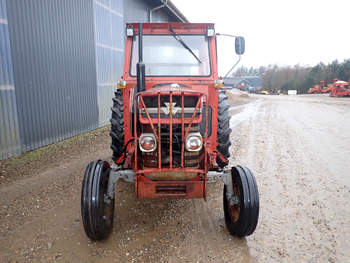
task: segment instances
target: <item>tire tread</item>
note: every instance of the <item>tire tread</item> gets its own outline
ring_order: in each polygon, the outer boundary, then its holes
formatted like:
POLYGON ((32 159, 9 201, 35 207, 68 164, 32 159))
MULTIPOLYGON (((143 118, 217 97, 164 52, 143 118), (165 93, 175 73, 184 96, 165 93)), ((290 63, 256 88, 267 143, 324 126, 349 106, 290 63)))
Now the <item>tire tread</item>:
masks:
POLYGON ((241 206, 239 218, 236 222, 232 222, 230 218, 228 210, 228 206, 226 198, 226 185, 224 188, 224 193, 223 198, 224 206, 225 222, 228 229, 231 235, 236 235, 240 237, 248 236, 252 234, 255 230, 257 226, 259 215, 259 194, 258 189, 255 178, 252 172, 246 167, 237 166, 232 168, 232 180, 236 181, 239 186, 241 193, 241 206))
MULTIPOLYGON (((224 91, 220 91, 218 94, 218 113, 217 120, 218 118, 217 140, 217 151, 219 151, 227 160, 230 156, 229 147, 231 146, 230 137, 231 132, 230 125, 230 120, 231 116, 229 114, 229 108, 228 99, 224 91)), ((220 158, 221 157, 217 157, 217 163, 220 168, 223 168, 228 165, 228 160, 227 162, 223 162, 220 158)))
POLYGON ((123 154, 124 138, 124 120, 123 99, 123 95, 122 91, 119 89, 115 92, 115 96, 116 97, 112 98, 113 104, 112 108, 111 106, 112 115, 110 120, 111 124, 111 129, 109 134, 110 134, 112 140, 110 148, 111 148, 113 152, 112 159, 115 161, 119 159, 122 155, 123 154))

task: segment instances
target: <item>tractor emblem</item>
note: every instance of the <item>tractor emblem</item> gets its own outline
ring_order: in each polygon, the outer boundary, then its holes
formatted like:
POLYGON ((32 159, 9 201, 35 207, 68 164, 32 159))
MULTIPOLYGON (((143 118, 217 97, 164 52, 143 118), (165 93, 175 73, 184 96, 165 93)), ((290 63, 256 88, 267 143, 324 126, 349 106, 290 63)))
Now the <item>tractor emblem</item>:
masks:
MULTIPOLYGON (((162 107, 163 112, 167 115, 169 115, 170 111, 170 103, 168 102, 163 103, 165 104, 165 107, 162 107)), ((172 114, 175 115, 180 109, 180 107, 176 107, 175 108, 176 104, 174 101, 172 104, 172 114)))

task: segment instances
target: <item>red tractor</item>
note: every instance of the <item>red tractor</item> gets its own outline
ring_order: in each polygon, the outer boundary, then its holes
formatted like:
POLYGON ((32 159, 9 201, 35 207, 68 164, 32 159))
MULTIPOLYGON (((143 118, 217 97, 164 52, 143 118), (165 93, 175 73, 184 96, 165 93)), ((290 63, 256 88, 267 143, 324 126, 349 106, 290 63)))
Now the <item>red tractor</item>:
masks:
POLYGON ((313 94, 328 93, 330 92, 330 89, 327 87, 325 87, 325 83, 324 81, 320 81, 320 85, 314 85, 314 87, 309 89, 308 92, 309 94, 313 94))
MULTIPOLYGON (((259 211, 259 198, 258 189, 254 175, 247 167, 237 166, 227 169, 230 143, 230 118, 227 97, 221 89, 223 81, 218 78, 216 36, 213 24, 177 23, 126 24, 126 39, 123 77, 118 83, 113 102, 110 134, 112 138, 113 164, 101 160, 93 161, 87 166, 82 184, 81 209, 84 229, 88 237, 95 241, 106 238, 112 230, 114 214, 115 194, 115 186, 120 179, 134 184, 136 198, 206 198, 207 183, 218 179, 224 183, 223 194, 223 206, 226 225, 230 234, 242 237, 252 234, 257 226, 259 211)), ((235 37, 235 48, 238 55, 244 54, 244 37, 235 37)))
POLYGON ((317 94, 321 93, 322 90, 319 85, 314 85, 313 88, 309 88, 308 93, 309 94, 317 94))

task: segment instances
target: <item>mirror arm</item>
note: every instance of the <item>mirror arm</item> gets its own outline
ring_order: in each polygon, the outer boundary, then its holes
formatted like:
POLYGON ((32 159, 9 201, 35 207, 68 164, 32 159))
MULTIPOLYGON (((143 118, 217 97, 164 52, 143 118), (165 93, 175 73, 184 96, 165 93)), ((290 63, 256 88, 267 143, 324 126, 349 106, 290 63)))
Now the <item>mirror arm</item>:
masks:
POLYGON ((227 34, 216 33, 217 36, 232 37, 234 38, 238 36, 227 34))
POLYGON ((239 59, 238 60, 227 73, 224 77, 225 78, 227 78, 229 74, 230 74, 240 61, 241 59, 241 55, 239 55, 239 59))
POLYGON ((229 34, 216 33, 217 36, 224 36, 236 38, 237 36, 229 34))

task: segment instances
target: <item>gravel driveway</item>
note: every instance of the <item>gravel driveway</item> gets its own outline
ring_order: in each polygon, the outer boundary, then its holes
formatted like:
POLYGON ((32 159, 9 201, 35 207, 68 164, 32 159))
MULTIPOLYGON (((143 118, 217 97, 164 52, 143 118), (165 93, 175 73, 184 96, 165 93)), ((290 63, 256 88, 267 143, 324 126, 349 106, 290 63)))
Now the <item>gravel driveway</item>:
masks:
POLYGON ((297 96, 250 96, 230 95, 232 120, 232 152, 231 165, 240 164, 248 166, 256 174, 260 195, 260 217, 258 227, 253 235, 242 239, 230 236, 225 228, 222 204, 222 191, 223 185, 219 182, 209 185, 207 203, 203 200, 135 200, 133 185, 122 183, 117 185, 114 231, 106 241, 96 243, 88 240, 83 230, 80 213, 80 194, 83 171, 90 160, 110 158, 108 129, 102 129, 79 137, 71 143, 59 145, 53 150, 49 147, 45 153, 31 159, 19 158, 0 162, 0 262, 198 262, 350 262, 350 99, 332 98, 321 95, 297 96))

